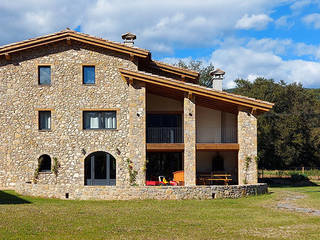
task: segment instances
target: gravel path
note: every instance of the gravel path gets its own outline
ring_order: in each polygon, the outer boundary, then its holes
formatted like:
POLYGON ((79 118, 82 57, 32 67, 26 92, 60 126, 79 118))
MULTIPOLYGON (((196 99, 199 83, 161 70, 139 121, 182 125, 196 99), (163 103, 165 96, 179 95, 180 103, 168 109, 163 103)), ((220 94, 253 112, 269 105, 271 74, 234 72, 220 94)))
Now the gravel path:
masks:
POLYGON ((278 210, 279 209, 283 209, 296 212, 305 213, 311 214, 316 216, 320 216, 320 210, 309 208, 304 208, 300 207, 295 204, 295 201, 300 199, 304 199, 306 196, 302 194, 295 192, 284 192, 284 197, 282 197, 277 205, 278 210))

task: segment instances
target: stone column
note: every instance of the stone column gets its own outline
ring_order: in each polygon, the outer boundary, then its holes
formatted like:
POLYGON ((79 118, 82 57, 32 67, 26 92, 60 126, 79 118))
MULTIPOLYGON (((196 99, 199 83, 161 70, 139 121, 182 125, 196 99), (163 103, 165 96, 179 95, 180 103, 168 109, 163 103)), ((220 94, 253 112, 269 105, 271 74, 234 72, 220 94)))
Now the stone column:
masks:
POLYGON ((195 101, 194 96, 190 97, 184 97, 184 176, 185 186, 196 186, 196 116, 195 101))
MULTIPOLYGON (((136 184, 140 186, 145 185, 145 177, 146 147, 146 91, 144 83, 134 82, 131 84, 129 84, 129 95, 128 99, 129 109, 129 140, 128 138, 129 146, 129 158, 132 163, 133 170, 137 171, 138 173, 136 177, 136 184)), ((125 163, 127 169, 128 163, 125 163)), ((127 161, 127 159, 124 160, 127 161)))
POLYGON ((257 184, 257 160, 256 162, 257 154, 257 118, 252 114, 251 114, 249 110, 243 109, 239 109, 238 114, 238 141, 239 145, 238 162, 238 184, 257 184))

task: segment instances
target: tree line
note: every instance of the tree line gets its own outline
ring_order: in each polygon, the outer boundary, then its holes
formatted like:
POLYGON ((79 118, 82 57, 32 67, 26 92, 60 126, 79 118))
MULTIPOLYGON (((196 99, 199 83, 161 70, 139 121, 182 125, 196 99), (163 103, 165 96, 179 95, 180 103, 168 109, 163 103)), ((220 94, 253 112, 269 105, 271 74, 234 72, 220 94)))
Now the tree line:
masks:
MULTIPOLYGON (((283 81, 276 82, 274 79, 257 78, 253 82, 243 79, 235 79, 236 87, 225 91, 263 100, 274 103, 274 106, 271 111, 258 116, 258 162, 259 168, 270 169, 285 169, 295 167, 320 167, 320 161, 320 89, 307 89, 298 83, 294 83, 288 84, 283 81)), ((191 61, 187 63, 181 61, 175 65, 199 71, 201 75, 199 81, 200 85, 209 86, 211 77, 208 73, 214 69, 213 65, 205 66, 199 61, 191 61)))

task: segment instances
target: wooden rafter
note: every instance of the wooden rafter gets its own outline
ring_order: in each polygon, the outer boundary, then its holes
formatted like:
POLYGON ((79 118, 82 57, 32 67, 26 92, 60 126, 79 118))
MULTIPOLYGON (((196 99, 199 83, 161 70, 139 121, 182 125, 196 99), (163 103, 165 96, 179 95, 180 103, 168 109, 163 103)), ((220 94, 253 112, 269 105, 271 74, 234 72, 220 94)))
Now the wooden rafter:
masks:
POLYGON ((193 94, 196 96, 201 96, 206 98, 213 99, 249 108, 254 108, 260 111, 260 112, 264 112, 268 111, 272 108, 273 104, 243 97, 237 95, 224 93, 219 91, 214 91, 198 86, 176 81, 172 79, 165 78, 134 71, 126 69, 119 69, 122 75, 127 78, 133 78, 140 81, 169 88, 184 92, 193 94))

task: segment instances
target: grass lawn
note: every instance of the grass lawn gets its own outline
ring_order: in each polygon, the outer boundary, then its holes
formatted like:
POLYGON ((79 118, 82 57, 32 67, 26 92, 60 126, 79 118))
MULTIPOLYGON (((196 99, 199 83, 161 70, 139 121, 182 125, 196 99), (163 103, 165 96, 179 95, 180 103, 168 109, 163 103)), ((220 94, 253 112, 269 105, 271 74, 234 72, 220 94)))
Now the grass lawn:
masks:
POLYGON ((272 194, 239 199, 164 201, 151 200, 135 201, 81 201, 45 199, 21 196, 11 191, 0 191, 0 239, 142 239, 320 239, 320 217, 299 213, 286 212, 275 208, 278 199, 284 191, 298 191, 307 195, 304 201, 308 201, 308 205, 320 209, 320 186, 313 187, 287 188, 270 188, 272 194))

